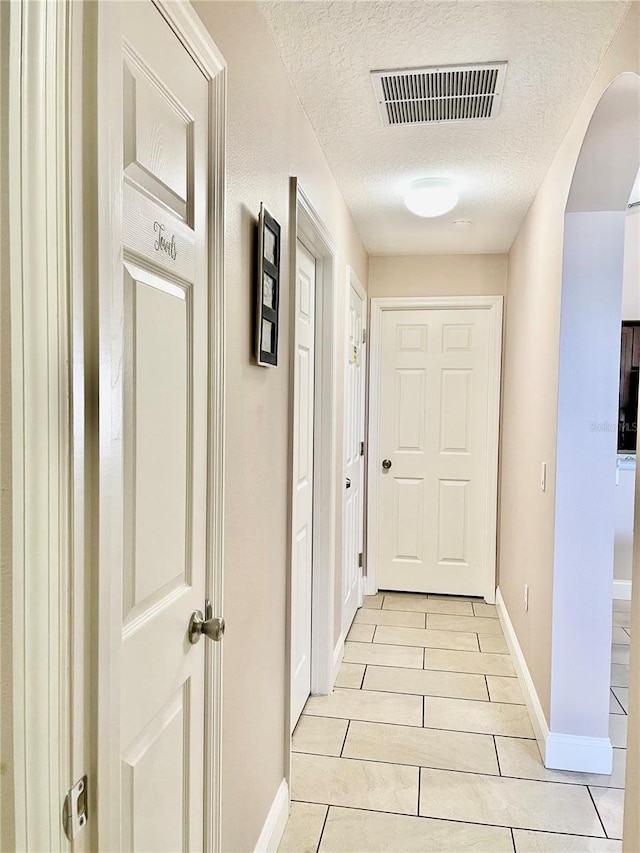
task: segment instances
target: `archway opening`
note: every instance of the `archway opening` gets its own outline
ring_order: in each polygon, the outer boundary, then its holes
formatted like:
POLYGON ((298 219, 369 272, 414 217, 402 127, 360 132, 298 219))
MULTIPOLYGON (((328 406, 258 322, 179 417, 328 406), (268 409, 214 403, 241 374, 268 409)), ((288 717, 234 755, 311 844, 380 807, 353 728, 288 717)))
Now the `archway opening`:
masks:
POLYGON ((554 561, 550 735, 547 740, 545 760, 546 767, 610 774, 613 754, 609 737, 609 721, 617 438, 624 243, 627 208, 640 165, 640 76, 632 72, 620 75, 604 93, 591 119, 577 162, 565 212, 560 339, 554 561))

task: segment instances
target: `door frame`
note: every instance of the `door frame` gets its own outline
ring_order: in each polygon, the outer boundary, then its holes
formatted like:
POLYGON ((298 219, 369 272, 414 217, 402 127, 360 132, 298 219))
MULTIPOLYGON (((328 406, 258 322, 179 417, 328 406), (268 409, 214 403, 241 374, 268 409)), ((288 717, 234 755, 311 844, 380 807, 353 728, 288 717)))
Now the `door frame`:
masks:
POLYGON ((11 602, 9 695, 2 715, 10 705, 13 754, 4 783, 13 802, 13 849, 66 850, 70 848, 61 826, 62 801, 71 780, 71 695, 72 579, 75 556, 72 547, 72 390, 69 361, 72 353, 71 295, 70 199, 68 194, 70 86, 73 81, 73 41, 78 12, 71 3, 44 4, 19 0, 3 7, 3 48, 8 38, 9 55, 7 92, 8 114, 6 160, 10 211, 8 222, 10 256, 2 259, 4 275, 8 268, 10 299, 10 344, 2 349, 2 383, 11 383, 3 403, 3 447, 10 455, 10 480, 3 475, 3 485, 10 481, 10 523, 3 527, 3 559, 10 558, 11 602))
MULTIPOLYGON (((98 296, 99 304, 100 393, 99 494, 110 496, 109 502, 101 498, 99 510, 98 587, 96 606, 98 617, 98 664, 94 683, 98 698, 98 789, 109 792, 107 801, 102 800, 98 812, 98 838, 100 849, 118 849, 120 817, 119 681, 120 632, 113 629, 121 617, 111 567, 121 563, 122 537, 118 519, 122 517, 123 499, 121 475, 123 450, 121 435, 111 422, 118 419, 122 373, 120 361, 110 355, 113 346, 118 353, 122 332, 122 308, 113 297, 110 281, 120 274, 121 210, 117 203, 103 203, 99 210, 98 296)), ((168 23, 207 80, 209 91, 209 176, 209 417, 208 430, 206 598, 211 599, 214 613, 221 614, 223 601, 224 522, 224 453, 225 345, 224 284, 226 63, 189 0, 150 0, 168 23)), ((223 643, 205 644, 204 845, 206 851, 221 850, 222 770, 222 671, 223 643)), ((100 6, 98 33, 98 79, 104 82, 99 94, 104 108, 98 112, 98 175, 111 176, 120 170, 119 141, 109 118, 118 103, 119 93, 108 83, 111 60, 115 7, 107 3, 100 6)))
MULTIPOLYGON (((301 241, 316 260, 314 455, 313 473, 314 477, 311 669, 311 694, 326 695, 332 692, 334 681, 334 608, 336 521, 337 504, 336 491, 336 364, 337 246, 322 219, 295 176, 290 181, 290 320, 292 329, 295 321, 295 289, 297 241, 301 241)), ((292 608, 291 587, 293 559, 293 510, 294 492, 290 474, 293 469, 293 447, 295 352, 291 345, 289 362, 290 396, 289 429, 289 487, 287 623, 286 732, 285 743, 289 745, 290 756, 292 678, 291 643, 292 608)))
MULTIPOLYGON (((344 339, 346 348, 348 332, 348 321, 350 306, 350 292, 352 287, 364 302, 363 328, 365 339, 362 344, 363 426, 363 438, 365 445, 364 466, 362 488, 362 523, 363 545, 363 565, 360 577, 358 593, 358 607, 361 606, 366 591, 367 563, 367 512, 366 508, 367 498, 367 442, 368 438, 367 421, 367 385, 369 357, 369 343, 368 339, 369 319, 369 302, 368 293, 360 281, 353 267, 348 264, 346 274, 345 315, 344 339)), ((344 525, 345 518, 346 490, 343 490, 342 513, 343 524, 342 533, 343 550, 342 559, 342 572, 344 576, 345 562, 344 544, 346 540, 344 525)), ((346 420, 348 379, 345 369, 344 396, 345 428, 346 420)), ((346 478, 346 459, 342 459, 343 483, 346 478)), ((346 635, 342 622, 341 613, 341 625, 342 643, 346 635)))
POLYGON ((458 310, 479 309, 489 311, 489 372, 487 469, 489 473, 487 480, 486 505, 495 509, 488 521, 489 535, 487 539, 485 585, 485 600, 489 603, 495 602, 496 584, 498 469, 499 426, 501 380, 503 296, 452 296, 448 297, 388 297, 371 299, 370 339, 369 424, 368 433, 367 506, 367 594, 371 595, 377 592, 378 545, 377 536, 379 519, 378 510, 378 473, 380 420, 380 394, 383 314, 387 311, 412 310, 458 310))

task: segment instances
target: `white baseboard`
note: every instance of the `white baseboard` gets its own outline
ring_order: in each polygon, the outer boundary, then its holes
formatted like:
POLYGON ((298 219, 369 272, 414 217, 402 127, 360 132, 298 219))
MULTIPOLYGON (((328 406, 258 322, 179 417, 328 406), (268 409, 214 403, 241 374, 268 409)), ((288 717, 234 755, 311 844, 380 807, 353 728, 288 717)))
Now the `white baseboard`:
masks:
POLYGON ((287 781, 283 778, 277 791, 256 845, 254 853, 276 853, 283 836, 289 815, 290 801, 287 781))
POLYGON ((545 757, 546 745, 549 734, 549 728, 536 690, 501 593, 499 587, 496 594, 496 604, 509 650, 512 656, 532 723, 535 735, 539 745, 541 755, 545 757))
POLYGON ((332 687, 334 686, 344 655, 344 651, 345 637, 342 633, 334 650, 333 659, 333 670, 332 687))
POLYGON ((610 774, 612 770, 612 762, 613 754, 609 738, 597 738, 550 732, 541 704, 501 593, 498 588, 496 598, 498 613, 523 691, 536 738, 546 767, 552 769, 601 774, 610 774))
POLYGON ((613 580, 613 599, 624 600, 631 600, 632 594, 632 581, 613 580))
POLYGON ((545 766, 548 768, 609 775, 612 771, 613 752, 609 738, 596 738, 562 734, 550 732, 547 741, 545 756, 545 766))

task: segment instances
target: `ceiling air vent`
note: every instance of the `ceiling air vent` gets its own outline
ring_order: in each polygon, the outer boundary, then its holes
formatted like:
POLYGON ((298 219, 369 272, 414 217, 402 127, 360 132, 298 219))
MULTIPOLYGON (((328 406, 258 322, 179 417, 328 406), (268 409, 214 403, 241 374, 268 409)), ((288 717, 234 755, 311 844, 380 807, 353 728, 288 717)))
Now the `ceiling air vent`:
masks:
POLYGON ((497 117, 507 65, 507 61, 474 65, 433 67, 387 71, 371 71, 372 81, 383 125, 405 125, 488 119, 497 117))

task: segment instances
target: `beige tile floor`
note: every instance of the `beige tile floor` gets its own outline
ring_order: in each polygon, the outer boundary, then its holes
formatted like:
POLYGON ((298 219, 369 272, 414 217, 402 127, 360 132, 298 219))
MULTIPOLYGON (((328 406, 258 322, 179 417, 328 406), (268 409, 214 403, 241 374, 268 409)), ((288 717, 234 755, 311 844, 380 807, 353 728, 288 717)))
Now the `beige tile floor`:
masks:
POLYGON ((614 602, 611 705, 611 736, 614 747, 614 768, 611 777, 547 770, 543 765, 521 691, 494 607, 473 599, 382 592, 364 600, 345 643, 345 656, 333 695, 309 698, 293 736, 291 813, 279 853, 417 852, 434 853, 615 853, 621 851, 629 665, 629 602, 614 602))

